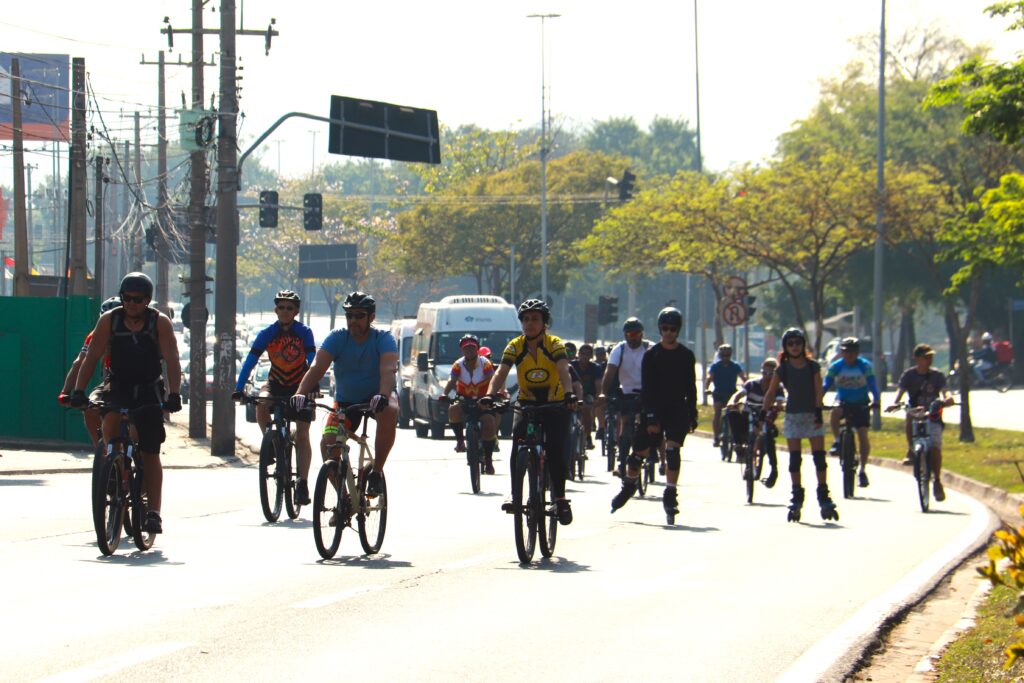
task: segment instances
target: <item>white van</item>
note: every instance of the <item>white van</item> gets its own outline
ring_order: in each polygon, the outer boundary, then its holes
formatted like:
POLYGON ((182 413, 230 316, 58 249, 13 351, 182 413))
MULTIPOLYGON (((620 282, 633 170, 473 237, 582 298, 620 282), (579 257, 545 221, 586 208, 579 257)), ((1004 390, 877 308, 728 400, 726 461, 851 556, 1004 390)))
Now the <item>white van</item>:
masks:
MULTIPOLYGON (((480 338, 481 346, 490 347, 492 362, 498 363, 502 352, 509 341, 522 333, 516 309, 501 297, 489 295, 457 295, 445 297, 441 301, 420 304, 416 320, 412 348, 415 370, 412 374, 411 390, 413 418, 417 436, 422 437, 442 438, 447 424, 447 408, 438 401, 442 389, 449 379, 452 365, 462 355, 458 341, 468 332, 480 338)), ((502 432, 507 433, 509 419, 502 419, 502 432)), ((514 386, 508 392, 513 393, 514 386)))
POLYGON ((410 428, 412 424, 411 391, 412 377, 415 373, 415 365, 411 350, 416 321, 414 315, 392 320, 390 330, 397 343, 399 356, 396 380, 396 388, 399 400, 399 408, 398 427, 405 429, 410 428))

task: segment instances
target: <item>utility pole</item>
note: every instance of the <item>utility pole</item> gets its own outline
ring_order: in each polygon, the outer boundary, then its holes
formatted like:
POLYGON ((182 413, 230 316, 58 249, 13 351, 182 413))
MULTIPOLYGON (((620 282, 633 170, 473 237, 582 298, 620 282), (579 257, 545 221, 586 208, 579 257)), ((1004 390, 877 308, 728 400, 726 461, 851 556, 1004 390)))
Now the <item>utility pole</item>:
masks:
MULTIPOLYGON (((882 331, 882 318, 884 235, 884 205, 885 183, 884 169, 885 155, 885 75, 886 53, 886 0, 882 0, 881 8, 878 99, 877 175, 876 180, 876 231, 873 256, 874 260, 873 295, 873 362, 876 376, 881 376, 884 361, 882 331)), ((881 428, 881 410, 877 406, 872 412, 872 427, 875 431, 881 428)))
POLYGON ((165 52, 161 49, 156 62, 147 61, 143 55, 140 65, 156 65, 158 69, 158 113, 157 117, 158 135, 158 175, 156 236, 154 250, 156 257, 156 298, 165 314, 170 314, 169 301, 169 264, 167 259, 168 205, 167 182, 167 158, 165 52))
POLYGON ((121 189, 122 210, 121 215, 121 242, 119 276, 123 277, 130 269, 131 240, 128 231, 124 229, 131 211, 129 173, 131 168, 130 155, 130 142, 124 140, 123 147, 123 181, 121 189))
POLYGON ((236 35, 263 35, 268 53, 272 36, 278 34, 273 29, 273 18, 266 31, 249 31, 235 26, 236 9, 235 0, 220 0, 220 108, 218 114, 218 149, 217 202, 215 326, 216 338, 215 354, 216 364, 214 387, 211 450, 214 455, 232 455, 235 449, 235 406, 231 398, 236 374, 235 365, 238 218, 237 211, 238 171, 237 166, 237 103, 236 35))
POLYGON ((20 59, 11 58, 11 84, 14 172, 15 253, 14 296, 29 296, 29 279, 28 246, 25 213, 24 161, 22 115, 21 111, 22 95, 20 73, 20 59))
POLYGON ((140 112, 136 111, 134 115, 134 140, 135 148, 134 152, 135 200, 140 204, 139 209, 136 213, 132 233, 132 263, 131 270, 136 271, 142 271, 145 263, 143 247, 144 236, 142 223, 143 219, 142 206, 145 196, 144 189, 142 185, 141 166, 141 145, 140 112))
POLYGON ((27 179, 26 204, 27 230, 27 247, 29 255, 29 268, 35 260, 32 257, 34 240, 33 209, 32 198, 33 196, 32 171, 39 166, 29 163, 25 167, 27 179))
POLYGON ((526 18, 540 18, 541 24, 542 109, 540 155, 541 177, 541 297, 546 303, 548 294, 547 249, 547 189, 546 166, 548 151, 548 120, 546 73, 546 62, 545 23, 547 19, 558 18, 560 14, 530 14, 526 18))
POLYGON ((95 214, 94 221, 94 275, 95 297, 104 299, 103 276, 103 247, 104 243, 103 232, 103 215, 104 211, 103 198, 103 183, 106 179, 103 170, 103 166, 106 160, 101 156, 97 154, 94 160, 95 164, 94 207, 95 214))
POLYGON ((70 159, 70 177, 69 181, 71 222, 70 229, 70 286, 69 291, 71 295, 88 295, 86 280, 86 223, 87 185, 85 66, 83 58, 72 58, 72 121, 70 159))

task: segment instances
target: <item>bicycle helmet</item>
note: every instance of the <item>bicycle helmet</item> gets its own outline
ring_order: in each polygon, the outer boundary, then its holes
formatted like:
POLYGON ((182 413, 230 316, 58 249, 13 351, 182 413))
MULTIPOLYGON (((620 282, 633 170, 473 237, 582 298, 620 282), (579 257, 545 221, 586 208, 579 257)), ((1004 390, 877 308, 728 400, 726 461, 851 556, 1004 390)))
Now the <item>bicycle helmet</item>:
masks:
POLYGON ((301 298, 297 293, 291 290, 285 289, 277 292, 276 296, 274 298, 274 303, 276 304, 285 301, 294 303, 297 306, 301 306, 301 298))
POLYGON ((549 308, 546 302, 538 299, 527 299, 521 303, 518 309, 518 319, 522 321, 524 314, 531 311, 537 311, 541 312, 545 325, 550 324, 551 317, 549 308))
POLYGON ((475 336, 471 334, 466 334, 460 339, 459 344, 459 348, 461 349, 467 345, 467 344, 475 346, 479 351, 480 344, 479 339, 475 336))
POLYGON ((374 298, 368 294, 360 291, 352 291, 346 298, 343 304, 343 309, 347 310, 354 309, 364 309, 370 314, 375 314, 376 303, 374 298))
POLYGON ((492 352, 490 348, 486 346, 481 346, 478 351, 478 355, 483 357, 490 358, 492 352))
POLYGON ((643 332, 644 328, 640 320, 635 317, 629 317, 624 321, 622 329, 623 333, 638 332, 643 332))
POLYGON ((719 346, 717 350, 719 354, 727 354, 731 355, 733 351, 731 345, 727 343, 724 343, 719 346))
POLYGON ((141 292, 148 298, 152 298, 154 287, 152 280, 142 272, 131 272, 123 277, 120 284, 119 291, 119 295, 128 292, 141 292))
POLYGON ((678 328, 682 328, 682 315, 680 311, 673 307, 666 307, 661 310, 658 315, 657 322, 658 326, 673 326, 678 328))
POLYGON ((848 337, 841 340, 840 345, 840 349, 843 351, 860 351, 860 344, 858 339, 854 337, 848 337))
POLYGON ((984 342, 991 342, 993 339, 992 335, 988 332, 984 332, 981 336, 981 341, 984 342))
POLYGON ((122 306, 122 303, 119 297, 115 296, 107 299, 101 304, 100 309, 101 314, 122 306))
POLYGON ((806 337, 803 331, 798 328, 790 327, 784 333, 781 342, 782 347, 784 348, 790 339, 797 338, 803 342, 806 348, 806 337))

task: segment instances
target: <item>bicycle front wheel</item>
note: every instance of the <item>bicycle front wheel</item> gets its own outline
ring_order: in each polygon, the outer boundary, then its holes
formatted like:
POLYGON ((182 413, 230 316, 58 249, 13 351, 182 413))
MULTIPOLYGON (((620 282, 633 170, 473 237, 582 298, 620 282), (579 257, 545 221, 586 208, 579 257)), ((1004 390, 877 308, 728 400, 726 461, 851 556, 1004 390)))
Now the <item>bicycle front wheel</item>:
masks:
POLYGON ((527 564, 532 560, 535 549, 537 534, 537 520, 532 507, 532 477, 530 478, 529 489, 525 497, 523 490, 528 468, 530 454, 528 448, 521 448, 513 455, 512 499, 514 523, 514 532, 516 548, 519 559, 522 564, 527 564))
POLYGON ((144 486, 142 471, 136 466, 131 473, 131 519, 132 537, 137 548, 143 551, 148 550, 152 547, 155 540, 156 534, 148 532, 143 529, 144 523, 148 509, 148 501, 144 486))
POLYGON ((278 489, 284 491, 285 508, 289 519, 295 520, 300 514, 301 506, 295 501, 295 479, 293 475, 292 464, 292 457, 294 450, 293 445, 289 442, 284 449, 284 456, 277 470, 278 482, 278 489))
POLYGON ((921 511, 925 513, 929 512, 930 502, 930 489, 931 469, 928 456, 922 444, 918 444, 914 446, 915 474, 921 511))
POLYGON ((93 489, 93 517, 98 546, 102 553, 108 556, 115 552, 120 542, 126 507, 126 493, 123 487, 123 477, 124 459, 122 453, 116 452, 104 460, 97 485, 93 489))
MULTIPOLYGON (((386 528, 388 495, 384 473, 380 472, 381 480, 381 493, 373 498, 367 495, 368 476, 373 466, 367 465, 363 472, 359 482, 360 504, 361 508, 357 518, 360 541, 365 554, 374 554, 379 552, 383 542, 386 528)), ((476 468, 479 473, 479 465, 476 468)))
POLYGON ((542 556, 546 558, 551 557, 554 552, 556 542, 558 526, 554 503, 549 506, 546 494, 550 488, 550 477, 545 468, 537 465, 536 474, 530 478, 535 482, 534 487, 537 493, 535 500, 535 513, 538 519, 538 533, 542 556))
POLYGON ((841 434, 841 466, 843 478, 843 490, 844 498, 853 498, 855 491, 856 461, 856 452, 853 432, 849 429, 845 429, 841 434))
POLYGON ((481 489, 481 472, 482 460, 480 450, 480 441, 478 433, 475 427, 471 425, 467 425, 466 436, 466 441, 469 464, 471 489, 474 494, 479 494, 481 489))
POLYGON ((602 443, 602 449, 607 461, 607 471, 610 472, 614 471, 616 457, 615 432, 613 421, 610 417, 608 417, 602 443))
POLYGON ((721 424, 722 426, 720 441, 720 449, 722 460, 727 462, 731 461, 732 454, 731 431, 729 427, 729 421, 723 416, 721 424))
POLYGON ((260 452, 259 475, 260 501, 264 516, 268 522, 276 522, 279 518, 282 507, 284 492, 277 474, 277 461, 281 450, 278 435, 269 429, 264 435, 260 452))
POLYGON ((333 460, 328 460, 321 466, 315 487, 313 502, 313 526, 314 538, 317 549, 322 558, 331 559, 338 550, 343 529, 349 518, 345 513, 348 499, 347 482, 341 471, 340 462, 333 460))
POLYGON ((744 459, 743 472, 747 503, 750 504, 753 502, 754 487, 758 474, 757 462, 759 458, 757 451, 760 447, 760 440, 752 444, 748 445, 746 454, 744 459))
POLYGON ((637 486, 635 495, 640 498, 643 498, 646 494, 648 479, 647 481, 646 468, 646 461, 641 466, 641 470, 640 474, 637 478, 637 486))

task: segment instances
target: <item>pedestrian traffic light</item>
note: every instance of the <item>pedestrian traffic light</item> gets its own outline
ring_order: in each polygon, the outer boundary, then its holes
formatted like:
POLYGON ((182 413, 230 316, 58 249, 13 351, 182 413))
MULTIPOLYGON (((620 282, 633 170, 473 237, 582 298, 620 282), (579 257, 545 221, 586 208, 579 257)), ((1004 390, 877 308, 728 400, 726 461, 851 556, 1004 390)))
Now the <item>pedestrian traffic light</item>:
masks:
POLYGON ((278 202, 279 204, 278 192, 274 191, 261 191, 259 198, 259 227, 277 227, 278 221, 278 202))
POLYGON ((745 297, 745 302, 747 310, 747 319, 749 320, 757 310, 754 304, 756 301, 756 296, 749 295, 745 297))
POLYGON ((617 320, 617 297, 607 296, 599 296, 598 307, 598 325, 603 325, 613 323, 617 320))
POLYGON ((624 202, 633 198, 633 193, 636 176, 627 169, 618 184, 619 198, 620 202, 624 202))
POLYGON ((303 221, 305 230, 322 230, 322 195, 319 193, 306 193, 303 198, 303 221))

